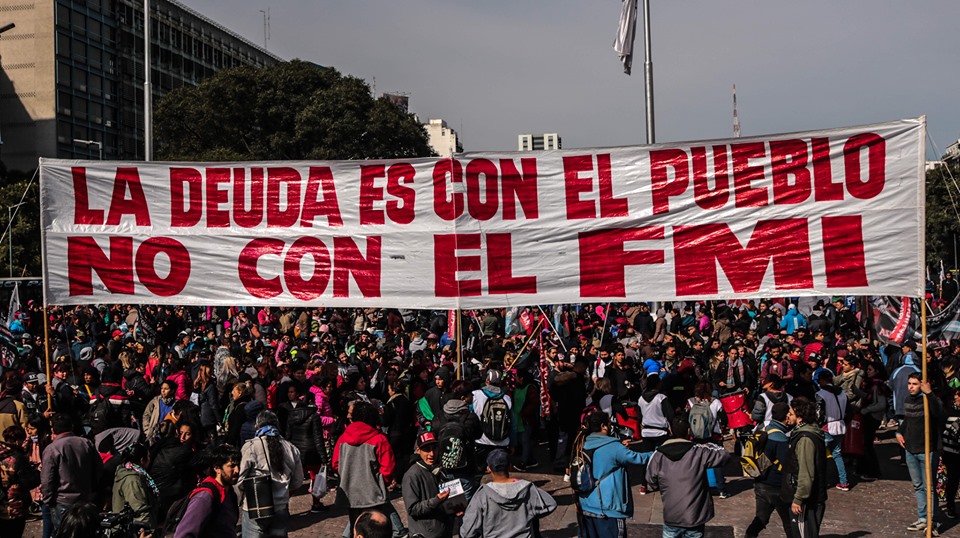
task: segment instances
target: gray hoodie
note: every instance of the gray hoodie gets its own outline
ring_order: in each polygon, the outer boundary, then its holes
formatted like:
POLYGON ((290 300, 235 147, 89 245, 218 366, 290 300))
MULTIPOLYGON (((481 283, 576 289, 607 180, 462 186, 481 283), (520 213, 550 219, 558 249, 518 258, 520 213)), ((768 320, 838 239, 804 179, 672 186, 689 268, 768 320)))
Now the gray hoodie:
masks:
POLYGON ((552 496, 528 481, 520 479, 514 481, 501 483, 491 482, 483 485, 473 497, 464 514, 460 534, 461 538, 527 538, 532 536, 533 521, 552 513, 558 505, 552 496))

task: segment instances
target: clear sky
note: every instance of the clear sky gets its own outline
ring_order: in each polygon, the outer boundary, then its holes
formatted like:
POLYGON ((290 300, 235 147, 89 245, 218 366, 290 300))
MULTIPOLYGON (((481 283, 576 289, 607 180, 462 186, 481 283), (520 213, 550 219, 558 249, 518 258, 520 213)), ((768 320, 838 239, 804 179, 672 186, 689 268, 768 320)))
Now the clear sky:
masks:
MULTIPOLYGON (((180 0, 254 42, 263 44, 262 10, 271 9, 271 33, 267 49, 285 59, 302 58, 375 83, 376 92, 404 92, 410 95, 410 109, 422 119, 442 118, 459 131, 466 151, 515 150, 519 133, 559 132, 565 148, 643 144, 645 139, 642 21, 638 23, 634 76, 625 76, 612 46, 621 4, 620 0, 236 0, 224 1, 180 0)), ((651 0, 657 143, 732 137, 732 87, 735 82, 743 136, 866 124, 927 114, 929 134, 940 152, 960 135, 960 1, 897 2, 890 0, 651 0)), ((937 156, 928 139, 928 158, 937 156)))

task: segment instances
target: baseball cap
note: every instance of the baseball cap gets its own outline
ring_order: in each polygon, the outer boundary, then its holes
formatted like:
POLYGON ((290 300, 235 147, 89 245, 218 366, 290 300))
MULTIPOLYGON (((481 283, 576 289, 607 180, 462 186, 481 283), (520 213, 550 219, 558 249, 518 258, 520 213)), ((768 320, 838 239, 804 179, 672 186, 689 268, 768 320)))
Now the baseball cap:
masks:
POLYGON ((439 442, 433 432, 423 432, 418 436, 417 441, 417 448, 424 448, 431 445, 435 445, 439 442))
POLYGON ((485 380, 488 385, 492 385, 499 384, 502 378, 502 374, 497 370, 492 370, 492 369, 487 372, 485 380))
POLYGON ((508 470, 510 466, 510 457, 508 451, 501 449, 494 449, 488 456, 486 461, 487 465, 492 472, 503 472, 508 470))
POLYGON ((24 383, 33 383, 38 384, 39 382, 39 377, 37 373, 29 373, 24 376, 24 383))
POLYGON ((113 337, 122 336, 124 333, 118 329, 117 329, 113 331, 111 336, 113 337))

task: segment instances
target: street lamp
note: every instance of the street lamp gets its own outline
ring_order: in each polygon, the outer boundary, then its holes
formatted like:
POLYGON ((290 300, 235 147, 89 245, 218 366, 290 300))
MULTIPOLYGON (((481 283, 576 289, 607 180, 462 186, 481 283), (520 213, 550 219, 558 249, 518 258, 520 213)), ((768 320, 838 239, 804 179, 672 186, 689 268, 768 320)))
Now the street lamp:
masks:
POLYGON ((13 242, 12 238, 13 234, 12 224, 13 214, 13 210, 27 204, 27 202, 22 202, 12 206, 8 206, 8 226, 7 230, 9 243, 8 251, 9 269, 9 276, 13 278, 12 267, 13 263, 12 256, 12 248, 13 242))
POLYGON ((98 148, 99 154, 99 160, 103 160, 103 149, 102 142, 99 141, 89 140, 73 139, 73 143, 85 145, 87 146, 94 145, 98 148))

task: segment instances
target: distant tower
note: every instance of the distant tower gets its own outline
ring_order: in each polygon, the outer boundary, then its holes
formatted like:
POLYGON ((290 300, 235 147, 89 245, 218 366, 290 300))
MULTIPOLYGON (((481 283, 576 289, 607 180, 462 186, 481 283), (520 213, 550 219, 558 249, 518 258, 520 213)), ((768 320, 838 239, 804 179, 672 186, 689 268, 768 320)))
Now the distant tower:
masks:
POLYGON ((733 134, 734 138, 739 138, 741 133, 741 129, 737 111, 736 85, 734 83, 733 88, 733 134))

